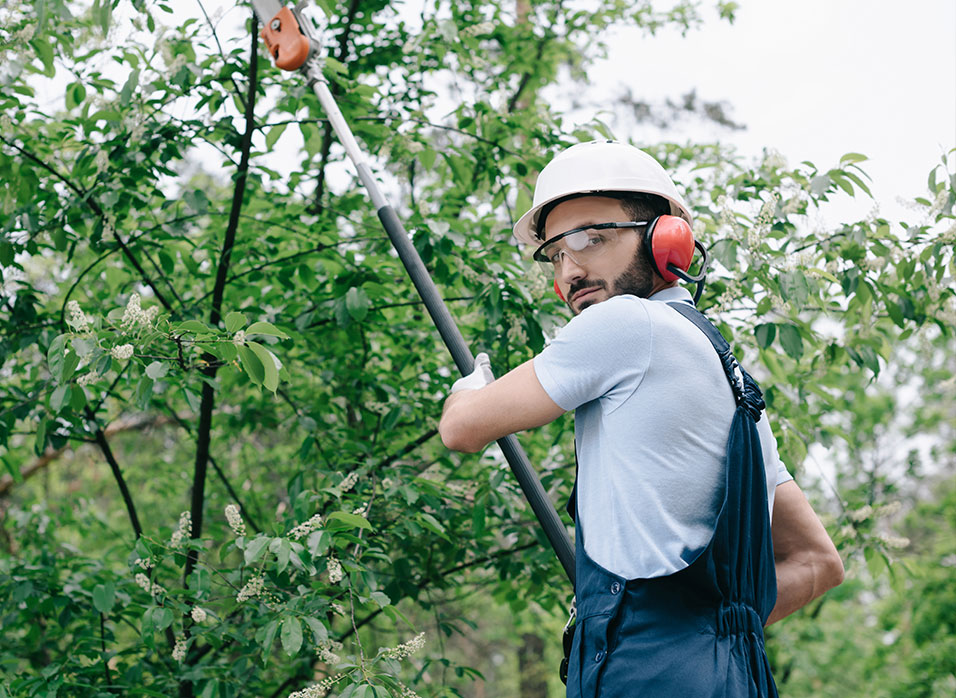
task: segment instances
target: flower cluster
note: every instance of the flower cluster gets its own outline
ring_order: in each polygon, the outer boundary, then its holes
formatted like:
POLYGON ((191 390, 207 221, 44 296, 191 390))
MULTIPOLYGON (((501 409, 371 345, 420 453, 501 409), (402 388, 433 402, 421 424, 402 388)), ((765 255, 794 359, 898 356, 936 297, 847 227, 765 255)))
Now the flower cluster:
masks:
POLYGON ((873 509, 870 505, 866 505, 858 509, 853 511, 848 514, 849 519, 854 522, 861 522, 870 518, 873 514, 873 509))
POLYGON ((307 535, 318 528, 322 522, 322 518, 319 514, 315 514, 305 522, 298 525, 290 531, 289 535, 292 539, 297 540, 307 535))
POLYGON ((401 691, 400 698, 420 698, 420 696, 407 686, 399 681, 399 684, 401 691))
POLYGON ((182 544, 183 540, 191 534, 191 528, 192 524, 191 519, 191 515, 189 511, 185 511, 181 513, 179 520, 178 529, 174 531, 169 542, 171 547, 178 547, 182 544))
POLYGON ((145 573, 137 573, 134 578, 135 583, 145 591, 154 595, 155 595, 165 592, 165 589, 159 584, 151 582, 145 573))
POLYGON ((246 340, 246 334, 244 330, 238 330, 234 335, 232 340, 235 345, 243 345, 246 340))
POLYGON ((114 346, 111 350, 111 355, 118 360, 129 360, 133 355, 134 349, 132 344, 126 344, 114 346))
POLYGON ((242 602, 249 599, 256 598, 262 594, 264 585, 264 578, 260 575, 256 575, 249 580, 246 584, 239 592, 237 596, 237 601, 241 603, 242 602))
POLYGON ((335 665, 341 663, 341 657, 335 652, 342 648, 342 643, 329 639, 317 646, 316 650, 319 660, 329 665, 335 665))
POLYGON ((911 542, 909 538, 886 535, 880 535, 879 538, 887 547, 891 548, 902 549, 908 547, 911 542))
POLYGON ((70 320, 67 322, 78 332, 83 332, 88 331, 91 318, 84 313, 77 301, 72 300, 68 302, 67 307, 70 313, 70 320))
POLYGON ((81 386, 87 386, 95 382, 101 378, 100 374, 95 371, 91 371, 87 373, 80 376, 77 380, 77 384, 81 386))
POLYGON ((174 661, 181 662, 186 658, 187 640, 183 635, 176 638, 175 646, 172 651, 172 657, 174 661))
POLYGON ((200 624, 204 622, 207 618, 207 614, 205 610, 198 606, 194 606, 191 610, 190 614, 193 621, 200 624))
POLYGON ((235 504, 230 504, 225 507, 225 515, 229 525, 237 536, 245 536, 246 533, 245 526, 240 514, 239 509, 235 504))
POLYGON ((124 312, 121 322, 122 327, 133 328, 139 325, 148 326, 159 312, 159 306, 153 306, 146 310, 141 309, 141 300, 139 294, 133 293, 131 295, 124 312))
POLYGON ((345 678, 346 674, 339 674, 327 677, 318 683, 304 689, 289 694, 288 698, 322 698, 334 684, 345 678))
POLYGON ((394 648, 386 648, 380 653, 384 657, 395 659, 403 659, 416 652, 424 646, 425 642, 425 633, 422 632, 407 642, 399 645, 394 648))
POLYGON ((328 574, 330 583, 335 584, 341 581, 343 577, 343 570, 340 562, 334 557, 330 556, 327 563, 328 574))
POLYGON ((355 485, 359 476, 357 470, 351 472, 339 483, 338 490, 342 493, 349 492, 355 485))

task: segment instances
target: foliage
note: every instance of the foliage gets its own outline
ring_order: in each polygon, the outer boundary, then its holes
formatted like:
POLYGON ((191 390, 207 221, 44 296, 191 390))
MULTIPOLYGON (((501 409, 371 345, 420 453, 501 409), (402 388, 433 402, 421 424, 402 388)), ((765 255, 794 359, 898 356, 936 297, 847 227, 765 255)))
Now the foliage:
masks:
MULTIPOLYGON (((180 18, 163 2, 73 4, 50 0, 6 10, 0 33, 3 312, 0 336, 0 455, 9 474, 1 500, 5 551, 0 561, 1 695, 285 695, 317 684, 343 697, 463 694, 477 673, 452 645, 470 630, 453 619, 464 605, 499 604, 525 630, 552 624, 570 595, 561 572, 495 447, 476 457, 449 453, 433 438, 451 363, 301 76, 280 74, 258 53, 256 21, 180 18)), ((927 198, 914 204, 915 221, 901 226, 875 216, 819 231, 807 221, 833 197, 868 193, 862 155, 848 154, 830 169, 788 164, 772 154, 752 164, 715 145, 643 144, 675 173, 697 215, 697 231, 718 260, 702 303, 735 339, 735 352, 763 382, 782 454, 795 473, 825 453, 842 496, 828 522, 844 553, 883 574, 897 542, 873 514, 892 500, 911 497, 907 483, 954 462, 954 160, 933 169, 927 198)), ((570 124, 541 97, 565 65, 584 78, 600 32, 618 21, 690 29, 702 21, 696 5, 682 2, 664 13, 644 3, 605 2, 593 11, 569 11, 558 2, 530 2, 516 22, 511 2, 437 2, 413 19, 384 2, 321 3, 327 77, 347 119, 382 173, 417 248, 473 347, 488 351, 499 374, 535 354, 565 317, 564 308, 506 239, 515 213, 528 205, 534 175, 557 147, 610 134, 601 122, 570 124)), ((569 419, 521 438, 556 503, 567 496, 573 476, 569 419)), ((940 663, 915 652, 905 672, 940 663)), ((720 3, 719 13, 732 20, 735 3, 720 3)))

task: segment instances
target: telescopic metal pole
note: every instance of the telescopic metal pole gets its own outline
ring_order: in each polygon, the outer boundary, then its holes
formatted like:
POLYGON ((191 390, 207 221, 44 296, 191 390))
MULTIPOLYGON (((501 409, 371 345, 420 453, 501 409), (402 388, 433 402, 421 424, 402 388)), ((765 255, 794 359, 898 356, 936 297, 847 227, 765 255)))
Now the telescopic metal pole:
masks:
MULTIPOLYGON (((253 4, 264 27, 263 37, 278 66, 287 69, 301 68, 327 116, 332 127, 357 170, 360 179, 367 190, 381 222, 461 374, 465 376, 474 370, 474 358, 394 209, 389 205, 375 179, 367 160, 352 133, 327 85, 318 43, 309 33, 306 21, 281 6, 277 0, 253 0, 253 4), (296 53, 303 56, 304 61, 294 65, 296 53)), ((527 457, 514 435, 508 435, 497 441, 521 488, 573 586, 575 578, 574 550, 566 530, 527 457)))

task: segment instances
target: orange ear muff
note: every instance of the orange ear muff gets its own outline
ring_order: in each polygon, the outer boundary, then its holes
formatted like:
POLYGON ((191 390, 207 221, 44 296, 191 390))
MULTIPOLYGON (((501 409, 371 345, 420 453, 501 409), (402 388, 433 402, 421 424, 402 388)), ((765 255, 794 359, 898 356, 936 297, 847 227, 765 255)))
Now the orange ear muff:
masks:
POLYGON ((561 300, 566 302, 566 300, 559 287, 558 284, 557 280, 555 278, 554 283, 554 290, 555 292, 561 300))
POLYGON ((679 275, 670 269, 675 266, 679 271, 686 272, 690 267, 695 248, 695 243, 690 225, 682 218, 670 215, 662 215, 654 219, 646 228, 644 238, 644 247, 653 269, 666 281, 676 281, 679 277, 687 279, 686 275, 679 275))

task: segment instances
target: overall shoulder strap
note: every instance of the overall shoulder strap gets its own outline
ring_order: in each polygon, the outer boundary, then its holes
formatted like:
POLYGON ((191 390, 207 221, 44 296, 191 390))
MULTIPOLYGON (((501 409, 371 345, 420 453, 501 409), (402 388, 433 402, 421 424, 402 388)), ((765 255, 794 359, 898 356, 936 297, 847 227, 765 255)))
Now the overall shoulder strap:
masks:
POLYGON ((760 388, 748 373, 742 369, 733 354, 730 345, 715 326, 695 307, 685 302, 668 302, 667 304, 693 323, 709 340, 720 358, 727 379, 732 389, 737 405, 743 404, 748 408, 755 421, 759 421, 761 412, 765 406, 760 388))

